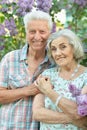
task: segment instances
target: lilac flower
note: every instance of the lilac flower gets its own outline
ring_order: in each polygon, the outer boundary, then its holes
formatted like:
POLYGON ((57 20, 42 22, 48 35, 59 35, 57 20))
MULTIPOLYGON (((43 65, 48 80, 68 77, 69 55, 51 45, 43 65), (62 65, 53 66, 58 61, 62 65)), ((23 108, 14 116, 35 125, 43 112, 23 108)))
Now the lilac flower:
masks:
POLYGON ((78 106, 78 110, 77 110, 79 115, 82 116, 83 116, 87 115, 87 94, 81 94, 81 89, 78 88, 77 89, 75 85, 71 84, 69 84, 69 90, 72 94, 73 97, 76 97, 76 102, 78 106))
POLYGON ((1 44, 4 43, 4 38, 2 37, 0 37, 0 42, 1 44))
POLYGON ((4 25, 0 24, 0 36, 4 36, 6 33, 4 25))
POLYGON ((5 13, 6 12, 8 11, 8 8, 1 8, 1 12, 5 13))
POLYGON ((56 24, 57 23, 53 22, 52 33, 56 32, 56 24))
POLYGON ((4 49, 5 46, 3 45, 1 46, 0 47, 0 51, 4 49))
POLYGON ((87 106, 87 94, 82 94, 78 96, 77 95, 76 100, 78 105, 85 105, 86 104, 87 106))
POLYGON ((8 0, 2 0, 1 2, 0 0, 0 4, 9 4, 11 2, 8 0))
POLYGON ((8 0, 3 0, 0 2, 1 6, 1 12, 6 12, 6 14, 9 9, 11 9, 6 5, 10 5, 10 1, 8 0), (5 5, 5 7, 2 6, 5 5))
POLYGON ((20 8, 18 8, 17 11, 17 15, 19 15, 24 16, 26 13, 26 9, 20 8))
POLYGON ((78 114, 81 116, 86 116, 87 114, 87 104, 85 105, 79 105, 78 108, 78 114))
POLYGON ((17 3, 18 8, 17 13, 18 14, 22 15, 23 16, 24 15, 32 9, 34 2, 34 0, 19 0, 17 3))
POLYGON ((9 31, 11 36, 16 35, 17 34, 15 21, 14 20, 13 18, 8 19, 10 20, 5 20, 5 26, 9 31))
POLYGON ((78 4, 82 9, 84 7, 87 6, 87 0, 74 0, 74 3, 78 4))
POLYGON ((52 7, 52 0, 46 1, 48 0, 36 0, 37 4, 37 9, 42 10, 45 12, 49 12, 51 7, 52 7))
POLYGON ((80 95, 81 91, 82 90, 78 88, 77 89, 75 85, 71 84, 69 84, 69 90, 72 94, 73 97, 75 97, 79 95, 80 95))
POLYGON ((87 114, 87 94, 81 94, 83 95, 76 96, 76 102, 78 106, 78 114, 81 116, 86 116, 87 114))

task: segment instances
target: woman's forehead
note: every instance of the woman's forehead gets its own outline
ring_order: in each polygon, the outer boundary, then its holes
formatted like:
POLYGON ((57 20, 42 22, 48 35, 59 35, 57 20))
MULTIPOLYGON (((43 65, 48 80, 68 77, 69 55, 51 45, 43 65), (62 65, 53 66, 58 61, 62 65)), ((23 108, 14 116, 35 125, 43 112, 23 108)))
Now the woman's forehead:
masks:
POLYGON ((57 38, 52 41, 51 45, 55 45, 65 43, 65 44, 69 44, 69 39, 63 36, 61 36, 57 38))

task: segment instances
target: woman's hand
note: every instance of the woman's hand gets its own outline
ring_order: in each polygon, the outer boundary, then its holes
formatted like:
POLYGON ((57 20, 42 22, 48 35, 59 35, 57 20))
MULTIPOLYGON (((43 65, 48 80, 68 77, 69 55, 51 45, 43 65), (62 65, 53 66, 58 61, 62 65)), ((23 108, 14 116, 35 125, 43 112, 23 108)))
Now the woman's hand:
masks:
POLYGON ((43 76, 40 75, 36 81, 35 82, 37 83, 35 83, 37 87, 42 93, 47 94, 45 93, 53 88, 53 86, 52 85, 49 77, 43 76))
POLYGON ((72 123, 73 124, 79 127, 83 128, 83 130, 87 130, 87 116, 83 117, 81 119, 73 120, 72 123))
POLYGON ((84 86, 82 89, 81 95, 82 94, 87 94, 87 86, 84 86))

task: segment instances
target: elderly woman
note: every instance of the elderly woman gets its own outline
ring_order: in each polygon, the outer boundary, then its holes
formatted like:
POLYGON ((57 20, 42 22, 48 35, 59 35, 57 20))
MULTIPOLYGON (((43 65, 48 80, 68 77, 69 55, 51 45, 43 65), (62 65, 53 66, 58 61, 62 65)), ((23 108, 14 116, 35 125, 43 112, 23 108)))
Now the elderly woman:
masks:
POLYGON ((87 78, 87 68, 82 65, 79 64, 79 61, 83 58, 84 54, 80 39, 76 36, 76 34, 72 32, 73 31, 66 29, 64 29, 62 30, 51 35, 51 36, 48 41, 49 41, 48 47, 49 51, 49 55, 50 59, 54 61, 56 63, 56 67, 48 69, 43 72, 41 76, 39 76, 37 80, 36 79, 35 84, 42 93, 37 95, 36 96, 33 103, 33 118, 36 120, 41 122, 40 125, 40 130, 80 130, 84 129, 87 130, 87 119, 86 117, 82 117, 79 115, 78 114, 77 109, 76 98, 72 96, 72 94, 69 89, 70 84, 71 85, 74 85, 79 89, 83 88, 84 84, 86 87, 87 83, 87 82, 85 82, 87 78), (66 120, 65 118, 66 116, 66 120))

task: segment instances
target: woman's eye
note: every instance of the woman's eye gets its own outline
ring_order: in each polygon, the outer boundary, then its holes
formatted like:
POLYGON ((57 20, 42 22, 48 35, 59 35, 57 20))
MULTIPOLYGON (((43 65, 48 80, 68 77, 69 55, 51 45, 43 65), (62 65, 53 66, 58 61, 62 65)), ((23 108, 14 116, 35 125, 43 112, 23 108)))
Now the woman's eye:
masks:
POLYGON ((63 45, 59 48, 64 49, 67 47, 64 45, 63 45))
POLYGON ((56 48, 51 48, 51 51, 56 51, 56 48))

